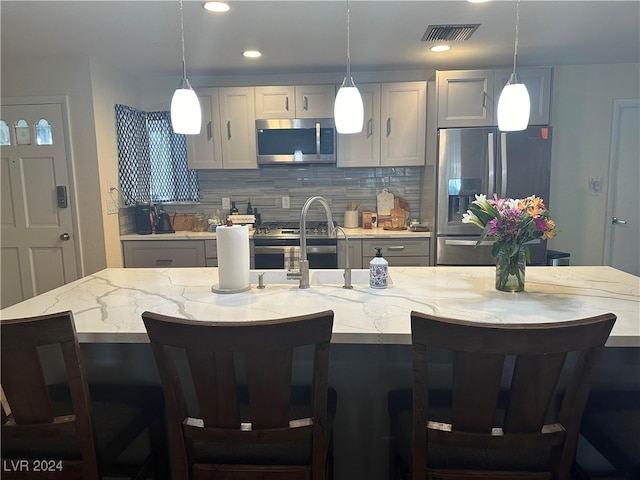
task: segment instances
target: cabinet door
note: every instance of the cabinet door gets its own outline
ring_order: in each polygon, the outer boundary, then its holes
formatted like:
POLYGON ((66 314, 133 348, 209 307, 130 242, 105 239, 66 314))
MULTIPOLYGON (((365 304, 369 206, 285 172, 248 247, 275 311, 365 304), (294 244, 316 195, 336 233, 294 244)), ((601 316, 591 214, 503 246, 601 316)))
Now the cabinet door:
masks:
MULTIPOLYGON (((548 125, 550 122, 550 112, 552 69, 550 68, 518 68, 517 71, 520 81, 525 84, 530 98, 531 105, 529 125, 548 125)), ((496 78, 494 97, 497 112, 497 104, 499 97, 511 74, 512 70, 496 70, 495 80, 496 78)))
POLYGON ((264 86, 260 87, 255 87, 255 113, 257 119, 293 118, 295 113, 295 88, 291 86, 264 86))
POLYGON ((459 127, 492 126, 494 122, 494 72, 490 70, 479 70, 475 71, 440 71, 436 72, 438 105, 438 127, 459 127))
POLYGON ((357 86, 361 94, 363 100, 364 114, 364 124, 362 132, 354 134, 338 134, 337 143, 338 148, 337 167, 366 167, 373 166, 375 167, 380 165, 380 106, 381 84, 361 84, 357 86))
POLYGON ((185 267, 201 267, 205 266, 205 250, 204 241, 194 240, 151 240, 147 241, 123 241, 124 261, 125 267, 130 268, 162 268, 185 267))
POLYGON ((295 114, 296 112, 296 118, 333 118, 334 114, 333 111, 335 99, 335 85, 308 85, 304 86, 295 86, 296 104, 295 114))
MULTIPOLYGON (((349 262, 349 267, 352 269, 362 269, 362 243, 360 239, 355 239, 349 238, 349 250, 348 254, 349 262)), ((338 268, 346 268, 346 241, 342 238, 338 238, 338 268)), ((340 233, 338 233, 339 237, 340 233)))
POLYGON ((188 167, 192 169, 219 169, 223 168, 221 143, 220 141, 218 89, 207 89, 200 92, 198 97, 200 104, 202 115, 202 120, 201 133, 198 135, 186 135, 188 167))
POLYGON ((381 166, 423 166, 425 162, 426 113, 426 82, 402 82, 383 84, 382 88, 381 111, 381 166))
POLYGON ((219 89, 220 115, 221 125, 223 168, 228 169, 257 169, 256 141, 255 132, 255 108, 254 87, 227 87, 219 89))

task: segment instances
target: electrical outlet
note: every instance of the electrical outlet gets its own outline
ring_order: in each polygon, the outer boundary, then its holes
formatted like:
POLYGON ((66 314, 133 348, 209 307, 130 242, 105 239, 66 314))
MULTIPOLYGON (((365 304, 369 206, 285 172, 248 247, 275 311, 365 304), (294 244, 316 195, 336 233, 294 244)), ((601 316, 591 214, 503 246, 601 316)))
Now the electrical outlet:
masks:
POLYGON ((290 207, 290 197, 288 196, 283 196, 282 199, 282 208, 287 209, 291 208, 290 207))
POLYGON ((231 206, 230 202, 230 198, 222 198, 222 208, 226 210, 230 210, 231 206))
POLYGON ((107 200, 107 212, 109 215, 118 213, 118 207, 115 201, 113 200, 107 200))

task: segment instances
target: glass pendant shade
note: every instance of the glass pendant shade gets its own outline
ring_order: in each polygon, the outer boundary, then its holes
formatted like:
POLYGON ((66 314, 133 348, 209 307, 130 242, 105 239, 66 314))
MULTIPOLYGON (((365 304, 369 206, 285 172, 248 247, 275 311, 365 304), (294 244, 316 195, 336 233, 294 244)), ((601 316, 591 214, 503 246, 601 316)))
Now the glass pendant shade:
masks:
POLYGON ((171 102, 171 120, 174 132, 180 134, 199 134, 201 130, 201 108, 196 94, 186 78, 183 78, 179 86, 174 93, 171 102))
POLYGON ((530 100, 528 92, 525 85, 521 83, 512 83, 511 78, 503 89, 499 98, 497 110, 498 128, 502 131, 518 131, 525 130, 528 125, 530 113, 530 100))
POLYGON ((351 134, 361 132, 363 128, 364 111, 362 98, 358 89, 355 85, 351 77, 345 77, 344 81, 337 94, 334 105, 334 114, 336 129, 339 134, 351 134))

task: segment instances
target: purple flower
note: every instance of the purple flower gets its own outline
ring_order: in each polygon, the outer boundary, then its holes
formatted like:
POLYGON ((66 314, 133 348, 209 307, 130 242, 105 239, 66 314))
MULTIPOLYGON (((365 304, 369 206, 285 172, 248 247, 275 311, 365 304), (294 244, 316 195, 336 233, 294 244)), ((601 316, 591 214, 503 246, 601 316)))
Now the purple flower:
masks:
POLYGON ((498 227, 498 222, 497 218, 493 218, 490 222, 490 227, 488 231, 488 233, 489 235, 493 235, 497 233, 498 227))
POLYGON ((536 217, 538 218, 534 218, 534 222, 536 230, 539 231, 543 231, 543 233, 546 229, 547 222, 545 218, 543 217, 536 217))

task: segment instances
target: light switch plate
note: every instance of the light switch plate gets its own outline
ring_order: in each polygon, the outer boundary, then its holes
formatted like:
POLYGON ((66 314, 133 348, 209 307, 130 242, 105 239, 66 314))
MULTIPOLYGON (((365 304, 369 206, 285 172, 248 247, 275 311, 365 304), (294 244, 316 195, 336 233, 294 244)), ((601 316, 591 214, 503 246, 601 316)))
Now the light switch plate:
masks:
POLYGON ((230 202, 230 198, 222 198, 222 208, 226 210, 230 210, 231 206, 230 202))
POLYGON ((290 207, 290 197, 288 196, 283 196, 282 199, 282 208, 287 209, 291 208, 290 207))

